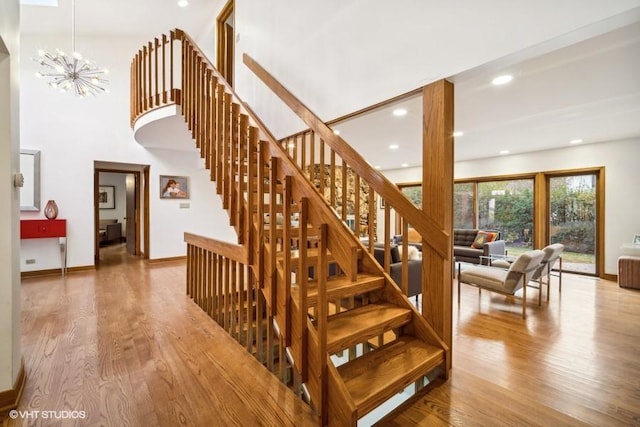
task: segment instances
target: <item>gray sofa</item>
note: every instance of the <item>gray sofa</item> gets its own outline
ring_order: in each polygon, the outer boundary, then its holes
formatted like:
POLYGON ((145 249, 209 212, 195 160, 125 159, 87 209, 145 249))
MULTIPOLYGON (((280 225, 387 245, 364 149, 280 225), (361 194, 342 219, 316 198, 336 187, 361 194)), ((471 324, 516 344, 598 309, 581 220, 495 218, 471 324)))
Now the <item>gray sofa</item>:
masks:
MULTIPOLYGON (((407 285, 408 293, 407 297, 416 296, 422 292, 422 260, 408 260, 408 283, 407 285)), ((389 274, 399 287, 401 287, 402 279, 402 260, 397 245, 393 244, 390 247, 390 270, 389 274)), ((374 256, 378 263, 384 268, 384 244, 377 243, 374 247, 374 256)))
POLYGON ((100 219, 99 222, 99 243, 104 244, 114 242, 122 242, 123 237, 122 234, 122 223, 119 223, 117 219, 100 219))
POLYGON ((497 255, 506 255, 505 241, 501 239, 500 232, 495 230, 481 230, 495 233, 499 233, 495 241, 484 243, 482 249, 471 247, 478 233, 479 229, 454 229, 454 239, 453 252, 456 262, 466 262, 476 264, 488 264, 488 259, 480 259, 481 256, 497 255))

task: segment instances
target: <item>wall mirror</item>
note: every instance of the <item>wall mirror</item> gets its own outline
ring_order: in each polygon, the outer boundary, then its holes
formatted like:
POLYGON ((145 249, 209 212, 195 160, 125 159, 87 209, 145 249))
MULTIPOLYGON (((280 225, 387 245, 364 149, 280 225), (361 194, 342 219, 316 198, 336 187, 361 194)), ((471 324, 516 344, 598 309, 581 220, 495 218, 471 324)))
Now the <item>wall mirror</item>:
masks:
POLYGON ((40 211, 40 151, 35 150, 21 149, 20 154, 20 170, 24 178, 24 184, 20 191, 20 211, 40 211))

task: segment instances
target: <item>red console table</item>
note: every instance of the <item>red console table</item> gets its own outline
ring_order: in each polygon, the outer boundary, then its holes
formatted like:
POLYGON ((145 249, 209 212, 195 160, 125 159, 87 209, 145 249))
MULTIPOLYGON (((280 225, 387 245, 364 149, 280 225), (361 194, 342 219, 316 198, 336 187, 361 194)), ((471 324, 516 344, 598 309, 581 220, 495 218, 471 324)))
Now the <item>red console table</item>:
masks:
POLYGON ((64 276, 66 272, 67 251, 66 232, 66 219, 56 219, 52 220, 46 219, 32 219, 34 220, 24 219, 20 221, 20 235, 21 239, 54 238, 60 238, 60 243, 62 274, 64 276))

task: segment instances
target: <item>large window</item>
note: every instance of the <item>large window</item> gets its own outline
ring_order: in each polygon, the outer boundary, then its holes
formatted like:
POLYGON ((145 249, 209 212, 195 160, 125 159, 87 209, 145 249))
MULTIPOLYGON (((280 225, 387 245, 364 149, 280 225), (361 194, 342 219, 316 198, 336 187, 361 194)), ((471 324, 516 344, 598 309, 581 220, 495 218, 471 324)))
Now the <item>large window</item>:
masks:
POLYGON ((468 182, 454 184, 454 228, 474 228, 474 220, 475 216, 474 211, 474 183, 468 182))
POLYGON ((499 230, 510 254, 517 254, 533 248, 533 179, 520 179, 516 180, 478 182, 478 228, 489 230, 499 230))
POLYGON ((565 247, 563 255, 563 266, 565 270, 591 274, 595 274, 596 242, 596 174, 587 174, 585 175, 577 175, 553 177, 549 178, 549 243, 562 243, 565 247))
POLYGON ((563 270, 592 275, 601 275, 604 264, 602 245, 604 231, 602 218, 604 194, 603 183, 604 167, 567 171, 550 171, 517 176, 485 177, 455 182, 454 187, 454 228, 477 228, 487 230, 499 230, 510 255, 516 255, 534 248, 541 248, 552 243, 561 243, 565 245, 563 256, 563 270))

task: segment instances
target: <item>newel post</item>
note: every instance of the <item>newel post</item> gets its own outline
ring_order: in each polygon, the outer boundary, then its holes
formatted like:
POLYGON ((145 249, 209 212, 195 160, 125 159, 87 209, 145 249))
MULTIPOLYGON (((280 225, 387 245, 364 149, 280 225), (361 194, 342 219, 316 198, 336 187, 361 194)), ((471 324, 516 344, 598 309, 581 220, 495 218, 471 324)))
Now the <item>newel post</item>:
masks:
POLYGON ((454 123, 454 91, 452 82, 440 80, 425 87, 423 91, 423 159, 422 165, 423 212, 449 236, 449 250, 447 256, 443 257, 435 251, 429 245, 423 244, 423 315, 449 348, 447 355, 447 374, 451 368, 452 350, 452 260, 451 256, 453 219, 453 189, 454 143, 453 139, 454 123))

